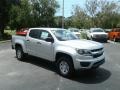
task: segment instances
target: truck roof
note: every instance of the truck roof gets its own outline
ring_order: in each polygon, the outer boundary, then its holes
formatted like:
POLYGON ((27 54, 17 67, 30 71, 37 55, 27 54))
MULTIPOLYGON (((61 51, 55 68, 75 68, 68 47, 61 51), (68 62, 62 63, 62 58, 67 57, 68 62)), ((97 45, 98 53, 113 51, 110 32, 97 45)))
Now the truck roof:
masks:
POLYGON ((29 28, 32 29, 40 29, 49 31, 54 30, 65 30, 67 29, 59 28, 43 28, 39 27, 41 28, 29 28))

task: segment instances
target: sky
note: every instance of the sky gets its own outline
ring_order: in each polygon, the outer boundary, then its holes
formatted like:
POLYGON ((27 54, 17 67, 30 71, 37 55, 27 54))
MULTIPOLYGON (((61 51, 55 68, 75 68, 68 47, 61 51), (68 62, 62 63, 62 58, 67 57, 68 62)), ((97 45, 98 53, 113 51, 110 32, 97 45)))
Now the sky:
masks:
MULTIPOLYGON (((73 9, 72 10, 73 5, 81 5, 79 6, 84 7, 86 0, 64 0, 64 16, 67 17, 71 16, 71 13, 73 9)), ((60 6, 60 7, 57 11, 56 16, 62 16, 62 6, 63 0, 57 0, 60 6)), ((119 1, 117 0, 107 0, 110 1, 119 1)))
MULTIPOLYGON (((67 17, 71 16, 72 9, 73 5, 79 5, 83 7, 86 0, 64 0, 64 16, 67 17)), ((63 0, 57 0, 60 6, 60 7, 57 11, 56 16, 62 16, 62 6, 63 0)))

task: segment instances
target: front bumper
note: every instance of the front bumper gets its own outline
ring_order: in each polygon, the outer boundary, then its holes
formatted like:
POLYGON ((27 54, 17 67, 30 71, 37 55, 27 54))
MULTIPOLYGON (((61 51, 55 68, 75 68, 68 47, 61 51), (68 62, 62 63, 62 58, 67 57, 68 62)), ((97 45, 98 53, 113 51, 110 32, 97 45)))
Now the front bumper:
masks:
POLYGON ((106 38, 101 38, 95 37, 97 38, 93 37, 92 40, 97 41, 104 41, 108 40, 107 36, 106 38))
POLYGON ((78 57, 74 59, 74 67, 76 70, 83 69, 89 69, 98 67, 104 63, 105 63, 105 57, 103 52, 103 56, 102 54, 100 57, 88 59, 86 60, 82 59, 82 60, 78 58, 78 57))

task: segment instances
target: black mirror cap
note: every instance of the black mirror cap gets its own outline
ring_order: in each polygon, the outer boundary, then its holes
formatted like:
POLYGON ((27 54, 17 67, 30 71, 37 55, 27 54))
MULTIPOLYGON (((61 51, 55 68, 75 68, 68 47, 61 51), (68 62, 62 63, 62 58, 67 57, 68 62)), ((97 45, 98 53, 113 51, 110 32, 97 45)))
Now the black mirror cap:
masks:
POLYGON ((44 40, 48 42, 54 43, 54 39, 51 37, 49 37, 44 40))

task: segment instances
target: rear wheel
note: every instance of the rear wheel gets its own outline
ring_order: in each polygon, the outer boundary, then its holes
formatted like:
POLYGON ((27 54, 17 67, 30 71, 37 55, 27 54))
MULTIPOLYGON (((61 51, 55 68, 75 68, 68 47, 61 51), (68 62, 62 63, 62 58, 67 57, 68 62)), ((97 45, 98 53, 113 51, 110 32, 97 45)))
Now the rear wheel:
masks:
POLYGON ((25 56, 25 53, 24 53, 22 48, 21 47, 17 47, 16 50, 16 56, 18 60, 23 60, 25 56))
POLYGON ((71 60, 71 58, 67 57, 60 57, 58 60, 57 65, 60 75, 61 75, 65 77, 71 77, 73 75, 74 69, 73 64, 71 60))

